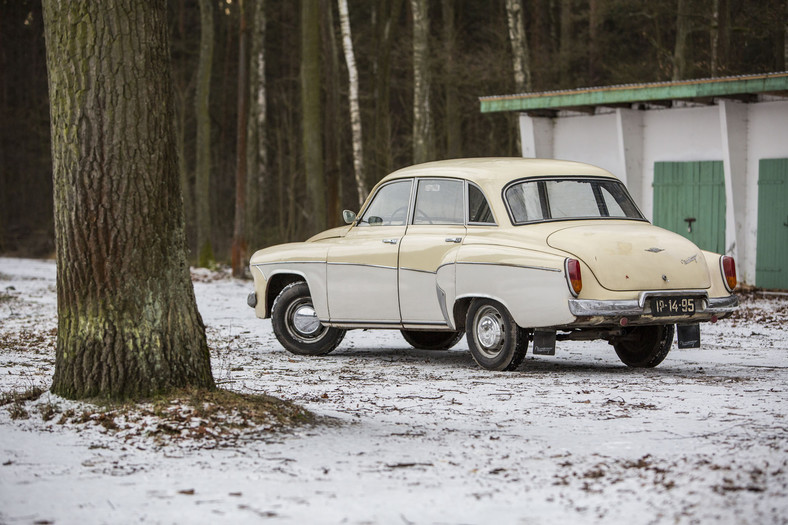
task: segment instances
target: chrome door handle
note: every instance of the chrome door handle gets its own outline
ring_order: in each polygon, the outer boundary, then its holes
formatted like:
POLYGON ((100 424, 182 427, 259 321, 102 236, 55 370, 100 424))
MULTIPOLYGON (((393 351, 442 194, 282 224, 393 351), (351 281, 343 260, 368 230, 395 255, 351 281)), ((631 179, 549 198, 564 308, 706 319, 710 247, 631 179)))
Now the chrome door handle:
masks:
POLYGON ((445 237, 445 242, 456 243, 461 243, 462 241, 462 237, 447 237, 446 239, 445 237))
POLYGON ((398 239, 383 239, 382 242, 388 244, 396 245, 398 243, 398 239))

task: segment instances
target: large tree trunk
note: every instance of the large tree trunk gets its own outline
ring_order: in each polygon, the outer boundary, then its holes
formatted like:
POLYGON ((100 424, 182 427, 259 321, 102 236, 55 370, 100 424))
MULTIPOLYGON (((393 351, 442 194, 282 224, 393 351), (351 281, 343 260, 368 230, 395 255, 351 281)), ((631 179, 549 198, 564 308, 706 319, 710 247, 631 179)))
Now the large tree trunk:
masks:
POLYGON ((365 170, 361 114, 359 102, 358 74, 353 47, 347 0, 338 0, 338 4, 342 34, 343 46, 348 73, 349 91, 349 100, 351 121, 354 167, 355 180, 358 196, 359 208, 362 206, 368 194, 368 190, 365 180, 365 170))
POLYGON ((374 147, 373 156, 375 160, 372 169, 374 182, 393 170, 391 107, 390 101, 391 85, 391 52, 393 37, 393 32, 403 4, 403 0, 381 0, 378 4, 378 15, 376 19, 376 51, 373 58, 374 92, 375 107, 374 112, 374 147))
POLYGON ((232 275, 237 278, 242 277, 247 264, 246 218, 247 160, 247 130, 248 114, 247 105, 249 85, 248 78, 247 33, 246 15, 243 0, 239 0, 239 7, 238 103, 237 122, 236 186, 236 197, 234 219, 234 228, 231 258, 232 275))
POLYGON ((197 243, 199 266, 210 266, 214 264, 214 257, 211 240, 211 230, 212 224, 210 200, 211 150, 210 88, 214 43, 213 9, 211 0, 199 0, 201 20, 201 33, 195 104, 197 134, 196 143, 195 188, 195 215, 197 223, 197 243))
POLYGON ((266 29, 265 0, 256 0, 253 17, 254 30, 251 36, 250 47, 250 55, 249 86, 250 90, 247 140, 248 144, 246 161, 247 165, 247 240, 254 243, 253 247, 262 244, 265 221, 265 195, 270 190, 267 186, 268 175, 267 125, 267 112, 265 64, 265 41, 266 29))
POLYGON ((689 9, 690 0, 678 0, 676 30, 676 35, 673 58, 672 80, 676 81, 686 78, 687 72, 687 42, 691 29, 691 23, 689 9))
POLYGON ((431 82, 429 64, 429 24, 427 0, 411 0, 413 24, 413 74, 414 78, 413 125, 413 163, 421 163, 432 159, 433 155, 432 120, 430 104, 430 96, 431 82))
POLYGON ((117 398, 139 397, 183 386, 214 387, 203 323, 196 306, 185 253, 184 222, 175 144, 173 96, 164 2, 48 0, 44 2, 50 95, 57 259, 58 332, 53 392, 68 398, 104 397, 117 398))
POLYGON ((445 94, 446 158, 453 158, 460 157, 462 149, 462 132, 461 109, 458 102, 459 97, 457 83, 457 76, 455 70, 456 40, 457 36, 455 20, 455 0, 442 0, 443 34, 445 57, 444 64, 445 68, 443 81, 445 94))
POLYGON ((323 169, 323 148, 321 118, 321 93, 319 4, 318 0, 301 0, 301 87, 302 117, 302 143, 304 155, 304 165, 311 217, 310 232, 314 233, 326 229, 325 183, 323 169))
POLYGON ((323 73, 326 98, 323 113, 323 132, 326 139, 324 165, 324 175, 326 184, 327 226, 339 225, 341 219, 343 180, 346 174, 342 167, 346 141, 344 134, 337 132, 337 123, 342 122, 341 93, 341 79, 338 40, 334 20, 333 0, 320 0, 322 13, 324 17, 321 23, 321 31, 326 67, 323 73))
POLYGON ((529 54, 523 16, 522 0, 506 0, 506 8, 510 42, 512 47, 513 65, 515 84, 515 90, 519 93, 532 90, 531 72, 529 62, 529 54))

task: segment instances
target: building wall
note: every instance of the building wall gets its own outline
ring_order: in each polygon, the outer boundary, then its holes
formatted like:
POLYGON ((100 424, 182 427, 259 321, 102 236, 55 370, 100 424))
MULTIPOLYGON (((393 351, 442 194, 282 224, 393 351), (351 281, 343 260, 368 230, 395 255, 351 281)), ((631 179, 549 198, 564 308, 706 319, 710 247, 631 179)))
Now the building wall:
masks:
POLYGON ((751 103, 723 100, 714 105, 643 110, 617 109, 594 115, 567 114, 552 119, 521 116, 521 140, 524 156, 550 157, 591 163, 609 170, 624 181, 644 214, 651 220, 653 216, 653 197, 654 163, 658 161, 693 161, 722 160, 725 166, 727 207, 726 228, 726 251, 736 257, 741 282, 753 284, 755 276, 758 204, 758 161, 763 158, 788 158, 788 100, 751 103))

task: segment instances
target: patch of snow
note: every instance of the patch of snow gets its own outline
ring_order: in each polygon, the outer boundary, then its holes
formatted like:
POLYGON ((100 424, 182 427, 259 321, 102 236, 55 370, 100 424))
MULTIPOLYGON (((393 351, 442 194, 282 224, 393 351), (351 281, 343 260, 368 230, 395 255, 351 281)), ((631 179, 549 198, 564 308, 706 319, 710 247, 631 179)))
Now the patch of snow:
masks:
MULTIPOLYGON (((340 422, 269 434, 226 447, 189 446, 186 442, 162 447, 136 433, 108 432, 100 425, 78 426, 44 420, 38 412, 48 404, 78 410, 80 405, 47 393, 27 406, 30 418, 12 420, 7 406, 0 408, 0 523, 55 522, 255 523, 267 518, 282 523, 626 523, 788 523, 788 313, 788 297, 747 294, 737 318, 703 326, 701 349, 676 350, 656 369, 634 370, 624 366, 605 342, 560 342, 555 356, 529 356, 518 371, 495 373, 476 367, 464 341, 449 351, 429 352, 410 349, 397 331, 351 331, 333 354, 318 358, 294 356, 281 349, 267 321, 256 319, 245 301, 252 284, 202 270, 194 272, 196 298, 207 328, 215 378, 222 387, 242 392, 265 393, 297 402, 317 414, 340 422)), ((48 388, 53 370, 56 321, 55 267, 53 262, 0 258, 0 391, 5 393, 34 387, 48 388)))

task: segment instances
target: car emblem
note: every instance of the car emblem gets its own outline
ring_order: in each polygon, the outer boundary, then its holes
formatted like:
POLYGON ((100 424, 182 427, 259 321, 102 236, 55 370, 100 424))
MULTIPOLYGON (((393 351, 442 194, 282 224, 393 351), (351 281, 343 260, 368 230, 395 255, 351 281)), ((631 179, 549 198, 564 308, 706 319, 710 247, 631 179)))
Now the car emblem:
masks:
POLYGON ((645 251, 654 253, 658 253, 662 251, 664 251, 665 250, 660 248, 654 247, 652 247, 645 250, 645 251))
POLYGON ((685 259, 683 259, 681 260, 682 264, 686 265, 694 261, 696 261, 697 257, 697 254, 685 259))

